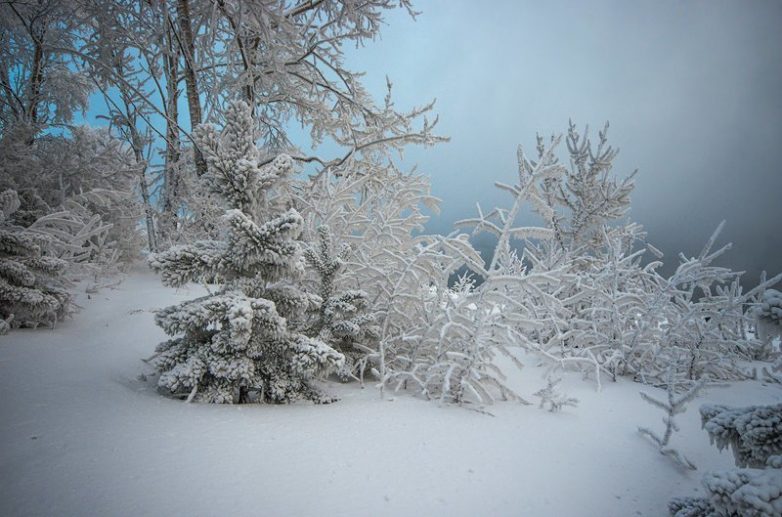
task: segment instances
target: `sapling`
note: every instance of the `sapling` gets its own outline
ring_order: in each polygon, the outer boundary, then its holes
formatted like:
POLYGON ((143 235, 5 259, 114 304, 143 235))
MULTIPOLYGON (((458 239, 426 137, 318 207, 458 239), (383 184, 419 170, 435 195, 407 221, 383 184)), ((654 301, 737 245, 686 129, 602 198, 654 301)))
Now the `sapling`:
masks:
POLYGON ((345 364, 336 372, 343 382, 352 378, 357 379, 356 373, 366 352, 368 341, 374 341, 378 336, 378 328, 375 322, 377 315, 367 311, 368 296, 365 291, 356 289, 338 290, 335 284, 337 277, 344 269, 345 262, 352 249, 344 243, 340 250, 335 251, 328 228, 322 225, 318 229, 319 245, 307 247, 304 251, 304 257, 318 275, 320 299, 315 320, 308 329, 308 334, 324 341, 345 356, 345 364))
POLYGON ((686 404, 695 398, 705 383, 705 379, 699 380, 678 396, 676 390, 677 384, 674 380, 673 369, 669 368, 667 388, 667 401, 660 400, 642 392, 640 394, 645 401, 663 410, 667 414, 662 418, 665 425, 665 432, 661 435, 645 427, 639 427, 638 432, 649 439, 657 446, 660 453, 670 458, 681 467, 692 470, 696 470, 696 466, 680 452, 669 446, 670 438, 679 428, 675 421, 675 416, 686 411, 686 404))
POLYGON ((532 395, 540 398, 539 409, 546 409, 551 413, 560 411, 566 406, 576 407, 579 402, 577 398, 570 397, 557 391, 557 385, 561 382, 561 378, 554 378, 550 375, 547 379, 547 386, 537 391, 532 395))

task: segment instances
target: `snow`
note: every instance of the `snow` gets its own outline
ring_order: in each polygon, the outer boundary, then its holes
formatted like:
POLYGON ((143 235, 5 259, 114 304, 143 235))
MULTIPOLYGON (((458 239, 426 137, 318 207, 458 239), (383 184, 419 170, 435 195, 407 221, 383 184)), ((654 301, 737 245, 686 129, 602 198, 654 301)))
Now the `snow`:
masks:
MULTIPOLYGON (((153 274, 137 270, 119 287, 78 299, 84 310, 53 330, 18 330, 0 338, 0 515, 296 515, 467 515, 585 515, 666 515, 670 497, 701 494, 700 479, 706 471, 734 468, 732 453, 714 448, 701 428, 697 407, 706 403, 742 406, 782 402, 781 387, 753 381, 706 389, 677 419, 682 431, 674 434, 670 444, 698 466, 698 472, 681 471, 636 432, 639 426, 662 429, 661 413, 642 401, 638 391, 660 398, 663 391, 626 381, 604 384, 602 392, 577 376, 565 374, 557 389, 580 403, 556 413, 506 402, 486 408, 493 416, 453 406, 440 407, 400 392, 382 401, 376 389, 330 383, 323 388, 342 399, 330 405, 297 404, 289 406, 258 405, 236 406, 188 404, 157 395, 154 384, 137 378, 147 368, 139 359, 150 356, 165 335, 154 323, 152 310, 204 294, 201 288, 166 289, 153 274)), ((527 399, 546 384, 542 369, 528 356, 527 367, 508 383, 527 399)))

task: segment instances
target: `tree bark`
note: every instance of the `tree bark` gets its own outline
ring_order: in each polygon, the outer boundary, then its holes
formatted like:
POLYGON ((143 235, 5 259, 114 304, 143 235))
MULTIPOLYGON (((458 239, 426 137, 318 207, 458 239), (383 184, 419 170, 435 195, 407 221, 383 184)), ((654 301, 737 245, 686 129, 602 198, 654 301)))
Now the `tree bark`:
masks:
POLYGON ((39 130, 39 107, 41 100, 41 89, 43 82, 46 57, 43 50, 43 40, 45 36, 45 26, 46 20, 43 19, 44 27, 39 37, 34 36, 32 25, 30 31, 34 46, 33 60, 30 81, 30 93, 28 110, 27 114, 31 132, 27 141, 28 145, 32 145, 39 130))
MULTIPOLYGON (((202 121, 201 107, 196 74, 194 57, 195 53, 194 42, 190 12, 189 0, 177 0, 177 15, 180 28, 180 41, 184 57, 184 72, 191 125, 191 129, 197 127, 202 121)), ((207 164, 200 151, 194 142, 193 146, 196 171, 199 177, 207 172, 207 164)))
POLYGON ((180 53, 167 12, 166 14, 166 35, 167 53, 165 57, 165 72, 167 84, 166 117, 166 144, 165 163, 163 211, 167 223, 175 228, 178 215, 180 174, 177 167, 180 157, 180 150, 178 108, 179 90, 178 86, 179 76, 179 61, 180 53))
POLYGON ((217 4, 223 15, 229 23, 235 35, 238 48, 245 72, 248 77, 248 84, 243 88, 245 97, 250 107, 253 114, 255 113, 255 88, 254 90, 255 79, 251 62, 251 58, 248 52, 247 43, 240 31, 240 27, 226 8, 224 0, 218 0, 217 4))
POLYGON ((146 177, 147 163, 143 155, 143 144, 134 123, 129 123, 128 128, 131 138, 131 145, 138 170, 140 188, 145 211, 145 220, 147 232, 149 248, 151 252, 157 252, 157 243, 156 234, 154 226, 154 211, 151 204, 150 196, 146 177))
POLYGON ((30 122, 35 126, 38 121, 38 107, 40 100, 40 90, 43 79, 43 59, 44 61, 42 46, 38 41, 34 41, 34 45, 33 66, 31 78, 29 115, 30 122))

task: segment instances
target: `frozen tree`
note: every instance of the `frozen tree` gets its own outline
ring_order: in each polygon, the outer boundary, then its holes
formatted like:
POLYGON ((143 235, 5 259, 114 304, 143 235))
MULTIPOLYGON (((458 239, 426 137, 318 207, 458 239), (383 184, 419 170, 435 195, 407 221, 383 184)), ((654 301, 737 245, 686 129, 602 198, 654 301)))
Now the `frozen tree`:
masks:
POLYGON ((71 297, 66 288, 68 284, 63 275, 67 265, 66 261, 47 254, 52 240, 46 236, 10 223, 9 219, 19 209, 20 201, 15 191, 7 190, 0 194, 0 333, 6 333, 10 328, 46 325, 53 326, 74 310, 71 297))
POLYGON ((322 226, 318 229, 319 243, 317 247, 307 247, 304 252, 305 258, 318 275, 320 301, 317 316, 308 333, 321 339, 345 356, 345 365, 337 372, 342 381, 356 376, 366 351, 372 349, 368 346, 379 337, 376 323, 377 315, 367 311, 368 295, 364 290, 347 290, 335 293, 335 280, 344 267, 345 261, 352 251, 350 247, 344 244, 337 253, 333 248, 332 240, 327 227, 322 226))
POLYGON ((19 194, 20 208, 11 217, 15 223, 37 231, 48 232, 57 238, 61 249, 58 256, 83 265, 92 265, 94 269, 111 271, 117 266, 122 267, 137 259, 142 243, 137 224, 141 211, 133 186, 135 180, 130 158, 124 147, 105 130, 78 126, 71 128, 69 134, 42 134, 31 143, 25 142, 24 135, 11 131, 3 134, 0 143, 0 189, 14 189, 19 194), (75 248, 71 245, 78 237, 82 239, 75 248))
POLYGON ((302 332, 306 314, 318 305, 313 296, 301 290, 296 282, 305 273, 301 245, 296 240, 302 230, 304 220, 295 209, 283 210, 271 195, 273 189, 293 172, 293 164, 289 157, 283 154, 264 166, 258 164, 259 152, 254 143, 254 122, 248 105, 237 101, 226 110, 226 126, 219 134, 212 126, 199 126, 196 136, 210 168, 204 178, 206 186, 221 196, 228 209, 225 214, 226 235, 224 240, 196 242, 150 256, 150 266, 161 273, 165 284, 174 287, 193 281, 219 282, 216 290, 206 296, 163 309, 156 315, 156 322, 174 338, 159 345, 153 363, 161 373, 158 383, 163 390, 195 400, 222 403, 239 403, 251 401, 287 402, 303 397, 321 401, 320 395, 310 382, 318 372, 342 367, 345 358, 321 340, 308 337, 302 332))
POLYGON ((706 382, 702 380, 697 382, 680 394, 676 393, 677 384, 674 379, 673 369, 671 368, 668 375, 667 388, 667 401, 660 400, 642 392, 640 394, 645 401, 666 412, 663 421, 665 425, 665 430, 662 436, 648 428, 642 427, 638 428, 639 433, 653 442, 658 448, 661 454, 670 458, 680 466, 687 469, 696 470, 695 465, 681 453, 669 445, 673 433, 679 430, 675 420, 676 415, 683 413, 686 409, 686 404, 693 400, 706 382))
POLYGON ((730 447, 734 455, 736 464, 741 467, 763 467, 770 456, 782 455, 782 403, 771 406, 754 406, 739 408, 733 408, 716 405, 705 405, 700 408, 703 426, 709 435, 710 439, 720 450, 730 447))
MULTIPOLYGON (((58 226, 64 226, 69 234, 95 226, 94 216, 99 216, 99 225, 106 231, 94 233, 83 242, 90 250, 89 257, 82 253, 77 255, 105 268, 136 259, 140 247, 136 233, 136 203, 132 185, 126 180, 129 173, 123 150, 102 131, 71 125, 76 112, 86 110, 94 86, 78 55, 85 47, 84 36, 89 18, 84 16, 85 3, 69 0, 43 0, 32 2, 14 1, 0 3, 0 153, 0 189, 14 189, 22 204, 13 217, 15 222, 26 227, 46 216, 49 220, 38 225, 55 234, 58 226)), ((66 237, 55 235, 61 242, 66 237)))
MULTIPOLYGON (((517 268, 510 251, 510 239, 534 235, 545 237, 551 233, 543 228, 516 226, 516 220, 523 203, 533 194, 535 180, 561 173, 561 167, 548 159, 534 164, 519 152, 519 187, 505 187, 515 198, 511 209, 498 209, 484 215, 479 206, 479 217, 459 223, 493 232, 499 239, 492 262, 486 265, 464 235, 439 240, 430 238, 419 247, 419 257, 429 255, 427 263, 436 267, 428 271, 420 262, 411 261, 406 271, 418 286, 429 284, 425 292, 410 285, 401 290, 400 302, 421 304, 414 318, 399 319, 400 325, 390 338, 381 339, 381 379, 398 389, 412 386, 425 396, 444 402, 489 404, 498 398, 525 401, 505 383, 505 375, 496 364, 497 353, 519 366, 521 365, 508 347, 525 339, 520 329, 540 328, 543 324, 523 300, 523 292, 540 290, 540 285, 558 282, 554 275, 515 274, 517 268), (464 280, 450 290, 447 284, 449 276, 464 264, 484 281, 478 286, 464 280)), ((545 156, 550 157, 557 142, 554 142, 545 156)))
MULTIPOLYGON (((549 174, 524 179, 519 186, 497 185, 523 201, 544 223, 542 227, 522 228, 512 234, 523 248, 518 267, 507 267, 510 276, 539 280, 514 297, 514 312, 527 314, 532 323, 516 329, 519 335, 514 341, 542 355, 555 367, 574 367, 594 377, 599 387, 603 376, 613 379, 625 375, 648 384, 666 385, 666 371, 674 364, 674 380, 719 379, 738 379, 753 375, 741 367, 741 359, 767 359, 769 348, 745 331, 753 319, 750 310, 760 292, 781 279, 779 275, 746 292, 740 287, 740 273, 713 265, 731 246, 714 246, 723 225, 719 226, 698 256, 679 256, 679 267, 669 276, 660 275, 662 254, 646 241, 641 226, 621 220, 629 206, 633 175, 619 181, 610 174, 617 151, 608 144, 606 130, 599 132, 596 146, 585 136, 580 136, 571 122, 567 137, 570 168, 563 167, 538 137, 538 157, 529 166, 546 165, 549 174)), ((500 241, 493 260, 500 265, 512 264, 513 247, 499 236, 512 211, 499 209, 463 223, 494 234, 500 241)))
POLYGON ((5 133, 11 130, 22 133, 25 142, 32 143, 42 130, 49 126, 69 123, 76 109, 86 109, 91 86, 86 76, 73 58, 79 21, 73 14, 78 10, 77 2, 68 0, 41 0, 33 2, 11 1, 0 3, 0 92, 0 132, 5 133))
POLYGON ((564 407, 569 406, 576 407, 578 404, 578 399, 566 396, 558 391, 557 386, 561 382, 561 378, 554 378, 549 376, 547 380, 547 386, 532 394, 540 399, 539 408, 548 410, 550 412, 556 412, 561 411, 564 407))
POLYGON ((736 465, 743 468, 707 473, 703 479, 703 485, 707 493, 707 497, 694 497, 676 498, 669 503, 670 514, 676 517, 747 516, 770 516, 782 514, 782 434, 782 404, 767 406, 754 406, 742 408, 734 408, 717 405, 705 405, 700 408, 703 425, 711 440, 720 450, 729 447, 733 450, 736 465))
POLYGON ((758 337, 762 340, 767 342, 776 337, 782 337, 782 292, 775 289, 766 289, 762 294, 759 304, 755 309, 755 315, 758 337))
MULTIPOLYGON (((477 263, 481 259, 464 237, 421 235, 426 218, 424 208, 436 209, 438 200, 429 193, 429 180, 421 174, 401 172, 376 149, 366 148, 337 166, 325 169, 308 185, 296 185, 291 194, 307 221, 305 233, 313 240, 318 236, 318 226, 328 226, 332 241, 348 244, 351 251, 344 256, 344 268, 333 279, 334 293, 361 290, 367 294, 365 314, 374 314, 378 336, 370 341, 356 344, 362 354, 357 360, 357 373, 360 378, 368 371, 382 381, 379 386, 422 388, 414 379, 403 377, 424 357, 423 350, 429 348, 430 343, 422 343, 423 332, 432 335, 437 332, 436 308, 448 291, 448 276, 466 262, 477 263)), ((435 388, 428 396, 439 399, 440 391, 435 388)), ((433 376, 432 386, 439 385, 433 376)))
POLYGON ((431 104, 405 111, 396 109, 389 94, 383 103, 377 103, 361 84, 361 74, 349 69, 344 62, 344 45, 359 45, 379 35, 385 13, 400 7, 415 15, 408 0, 337 1, 297 2, 286 0, 255 2, 232 0, 168 0, 153 2, 83 0, 79 11, 81 23, 71 35, 77 39, 72 52, 104 91, 119 91, 123 97, 121 109, 144 136, 148 129, 155 138, 148 144, 164 157, 160 168, 145 159, 149 199, 160 199, 159 212, 148 226, 158 234, 159 246, 213 236, 216 222, 195 185, 207 169, 203 152, 193 139, 192 129, 202 122, 219 122, 225 99, 241 98, 251 106, 262 147, 261 163, 269 162, 282 151, 306 166, 316 177, 340 175, 371 153, 383 158, 411 143, 428 145, 440 140, 431 133, 435 123, 425 119, 431 104), (298 124, 310 133, 304 141, 293 141, 289 133, 298 124), (304 152, 327 139, 338 152, 304 152), (179 112, 179 98, 186 100, 190 128, 179 112))

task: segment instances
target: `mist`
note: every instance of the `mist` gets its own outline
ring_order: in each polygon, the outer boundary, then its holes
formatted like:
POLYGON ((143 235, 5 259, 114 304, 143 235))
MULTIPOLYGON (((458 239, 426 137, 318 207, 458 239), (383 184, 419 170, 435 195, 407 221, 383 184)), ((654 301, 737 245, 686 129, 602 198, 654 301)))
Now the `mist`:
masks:
POLYGON ((433 1, 416 4, 422 14, 414 21, 402 11, 389 17, 381 39, 348 54, 348 65, 366 72, 366 84, 379 99, 384 93, 386 75, 393 81, 397 108, 406 109, 437 98, 436 111, 440 115, 439 133, 452 138, 447 144, 409 150, 403 162, 431 176, 433 194, 443 199, 441 212, 429 221, 427 231, 449 233, 455 220, 474 215, 476 201, 484 208, 509 202, 492 184, 496 181, 512 182, 515 178, 517 144, 533 150, 536 132, 546 136, 565 132, 570 118, 582 129, 588 124, 592 134, 610 120, 609 141, 621 150, 613 171, 620 177, 639 169, 629 218, 645 226, 649 241, 665 252, 669 267, 675 265, 677 253, 696 254, 723 218, 727 223, 719 242, 735 244, 722 261, 735 269, 746 270, 745 284, 755 284, 761 271, 782 272, 782 202, 782 145, 782 31, 782 3, 761 1, 737 2, 531 2, 499 1, 488 4, 466 1, 433 1))

